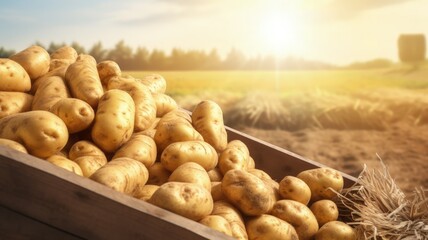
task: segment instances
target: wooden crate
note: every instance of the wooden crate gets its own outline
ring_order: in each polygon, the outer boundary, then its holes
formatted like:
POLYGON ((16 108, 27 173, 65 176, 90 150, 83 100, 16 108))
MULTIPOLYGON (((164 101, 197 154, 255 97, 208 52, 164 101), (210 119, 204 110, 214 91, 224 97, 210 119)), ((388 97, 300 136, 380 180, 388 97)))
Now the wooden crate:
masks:
MULTIPOLYGON (((195 222, 137 199, 128 196, 108 188, 89 179, 81 177, 53 165, 43 160, 0 146, 0 239, 233 239, 225 235, 195 222)), ((324 166, 316 162, 305 159, 293 153, 262 141, 227 127, 229 140, 239 139, 247 144, 256 163, 256 167, 269 173, 274 179, 279 180, 286 175, 296 175, 299 171, 324 166)), ((353 177, 343 173, 346 186, 350 186, 357 180, 353 177)))

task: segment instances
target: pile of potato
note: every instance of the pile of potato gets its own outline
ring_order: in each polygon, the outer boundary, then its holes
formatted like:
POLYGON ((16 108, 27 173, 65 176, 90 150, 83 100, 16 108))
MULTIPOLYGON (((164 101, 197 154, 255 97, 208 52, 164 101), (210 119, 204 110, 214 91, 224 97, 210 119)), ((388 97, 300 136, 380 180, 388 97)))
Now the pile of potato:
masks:
POLYGON ((154 74, 138 79, 121 73, 120 67, 113 61, 96 62, 92 56, 83 54, 78 55, 74 49, 66 46, 49 55, 46 50, 38 46, 32 46, 6 59, 0 59, 0 144, 8 146, 46 160, 53 164, 121 192, 163 208, 239 239, 356 239, 353 229, 344 223, 338 221, 338 208, 332 200, 335 195, 331 189, 341 191, 344 179, 337 171, 327 168, 321 168, 304 171, 296 176, 286 176, 278 183, 265 172, 257 169, 246 145, 238 140, 228 141, 221 108, 214 101, 202 101, 194 109, 192 114, 180 109, 172 98, 165 94, 166 82, 162 76, 154 74))

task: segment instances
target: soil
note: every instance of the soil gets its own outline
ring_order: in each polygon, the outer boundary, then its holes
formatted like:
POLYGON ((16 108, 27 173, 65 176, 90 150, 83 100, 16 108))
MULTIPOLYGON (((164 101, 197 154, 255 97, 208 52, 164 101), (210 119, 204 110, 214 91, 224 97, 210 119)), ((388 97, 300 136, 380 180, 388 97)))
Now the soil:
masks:
POLYGON ((383 131, 371 130, 344 130, 322 129, 308 129, 292 132, 281 130, 264 130, 246 127, 237 128, 237 129, 260 139, 291 151, 309 159, 314 160, 326 165, 354 176, 358 176, 366 164, 369 169, 378 168, 381 164, 380 157, 387 166, 391 175, 402 190, 407 193, 411 193, 417 187, 422 187, 428 190, 428 125, 416 126, 406 122, 398 122, 383 131))

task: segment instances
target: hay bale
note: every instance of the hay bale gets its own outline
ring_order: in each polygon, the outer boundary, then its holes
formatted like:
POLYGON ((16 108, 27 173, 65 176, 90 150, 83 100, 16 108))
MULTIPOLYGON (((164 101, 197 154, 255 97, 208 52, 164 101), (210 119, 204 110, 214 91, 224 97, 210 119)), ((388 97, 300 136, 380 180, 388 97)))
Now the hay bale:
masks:
POLYGON ((398 39, 398 43, 399 57, 402 62, 415 63, 425 60, 425 55, 426 49, 425 38, 424 34, 401 34, 398 39))

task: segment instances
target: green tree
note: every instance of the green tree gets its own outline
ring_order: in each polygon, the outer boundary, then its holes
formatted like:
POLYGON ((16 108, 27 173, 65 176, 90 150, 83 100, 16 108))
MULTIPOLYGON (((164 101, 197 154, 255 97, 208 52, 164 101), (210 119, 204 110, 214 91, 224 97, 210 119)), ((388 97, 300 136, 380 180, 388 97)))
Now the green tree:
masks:
POLYGON ((7 50, 3 47, 0 47, 0 58, 7 58, 16 53, 15 52, 14 50, 7 50))
POLYGON ((74 41, 73 41, 71 45, 70 46, 74 48, 78 54, 84 53, 86 52, 83 46, 78 43, 74 41))
POLYGON ((120 40, 115 46, 115 48, 110 51, 107 55, 107 59, 109 59, 115 61, 123 70, 127 70, 131 69, 132 65, 132 48, 125 44, 124 40, 120 40))
POLYGON ((49 47, 47 49, 48 53, 50 54, 54 52, 56 50, 66 45, 65 43, 61 43, 57 44, 53 42, 52 41, 49 45, 49 47))
POLYGON ((139 47, 138 47, 134 55, 133 55, 131 68, 134 70, 145 70, 148 68, 149 62, 149 58, 150 54, 147 48, 139 47))
POLYGON ((107 54, 107 50, 103 49, 102 43, 100 41, 96 43, 95 43, 89 51, 89 54, 95 58, 97 62, 102 62, 100 61, 106 60, 107 54))
POLYGON ((230 52, 228 54, 226 58, 223 63, 224 69, 228 69, 233 70, 242 69, 246 62, 246 58, 244 54, 234 48, 232 48, 230 52))
POLYGON ((167 65, 166 66, 167 61, 167 57, 163 51, 161 50, 154 49, 150 55, 149 60, 149 68, 153 70, 165 70, 167 65))

